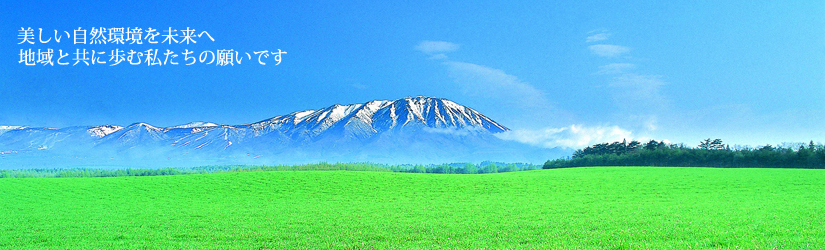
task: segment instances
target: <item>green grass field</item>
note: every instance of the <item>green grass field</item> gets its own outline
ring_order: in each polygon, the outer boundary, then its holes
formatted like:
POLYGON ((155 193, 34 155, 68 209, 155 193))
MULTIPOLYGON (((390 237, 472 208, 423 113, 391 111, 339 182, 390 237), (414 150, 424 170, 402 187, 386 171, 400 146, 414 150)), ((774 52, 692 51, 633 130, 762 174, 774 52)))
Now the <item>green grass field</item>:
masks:
POLYGON ((110 249, 175 248, 199 249, 366 248, 389 249, 474 248, 605 249, 688 249, 692 248, 729 249, 825 249, 825 170, 602 167, 561 169, 477 175, 458 175, 336 171, 247 172, 145 177, 0 179, 0 248, 110 249))

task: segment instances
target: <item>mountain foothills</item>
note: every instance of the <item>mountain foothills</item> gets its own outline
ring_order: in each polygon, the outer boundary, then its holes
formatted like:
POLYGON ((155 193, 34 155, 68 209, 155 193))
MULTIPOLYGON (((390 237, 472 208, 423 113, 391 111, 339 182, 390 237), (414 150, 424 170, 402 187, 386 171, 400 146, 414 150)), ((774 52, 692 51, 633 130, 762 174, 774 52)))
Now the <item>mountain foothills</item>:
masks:
POLYGON ((333 162, 370 162, 396 164, 403 163, 420 164, 454 162, 479 162, 485 160, 517 162, 539 162, 570 153, 560 149, 541 149, 514 142, 499 139, 495 134, 510 130, 473 109, 445 99, 419 96, 395 100, 376 100, 361 104, 335 105, 321 109, 295 112, 254 123, 241 125, 225 125, 207 122, 198 122, 163 128, 144 123, 135 123, 128 126, 106 125, 89 127, 45 128, 34 128, 14 126, 0 126, 0 168, 111 167, 160 167, 223 164, 298 164, 324 161, 333 162))

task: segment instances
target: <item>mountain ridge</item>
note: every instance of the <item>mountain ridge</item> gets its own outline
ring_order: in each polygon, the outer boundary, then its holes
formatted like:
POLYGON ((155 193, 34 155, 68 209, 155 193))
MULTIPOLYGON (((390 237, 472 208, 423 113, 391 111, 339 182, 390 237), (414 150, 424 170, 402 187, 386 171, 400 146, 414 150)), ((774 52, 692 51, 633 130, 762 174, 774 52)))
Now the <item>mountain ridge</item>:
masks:
POLYGON ((298 111, 247 124, 229 125, 207 122, 194 122, 168 127, 156 127, 148 123, 138 122, 125 126, 114 125, 78 126, 58 129, 5 126, 0 135, 0 152, 16 152, 16 154, 1 154, 0 166, 18 163, 33 165, 58 165, 55 157, 82 165, 92 161, 115 165, 152 164, 158 159, 187 164, 194 159, 210 164, 282 163, 287 164, 327 161, 368 161, 380 163, 430 163, 463 161, 504 160, 524 162, 526 158, 517 156, 524 145, 499 139, 495 134, 511 130, 473 109, 443 98, 418 96, 391 100, 375 100, 362 103, 344 105, 336 104, 319 109, 298 111), (22 161, 10 161, 11 157, 22 161))

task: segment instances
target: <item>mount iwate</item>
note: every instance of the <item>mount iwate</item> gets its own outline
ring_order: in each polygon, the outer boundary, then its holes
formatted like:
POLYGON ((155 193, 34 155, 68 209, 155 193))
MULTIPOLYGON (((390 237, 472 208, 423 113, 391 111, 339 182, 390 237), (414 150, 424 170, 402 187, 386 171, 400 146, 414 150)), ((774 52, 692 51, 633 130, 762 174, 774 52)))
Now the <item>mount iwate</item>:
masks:
POLYGON ((106 125, 89 127, 45 128, 33 128, 14 126, 0 126, 0 168, 113 167, 142 167, 147 168, 231 164, 295 164, 321 162, 365 162, 399 164, 435 164, 440 163, 494 161, 539 163, 566 154, 566 150, 536 148, 515 142, 502 140, 494 135, 510 130, 475 110, 445 99, 419 96, 395 100, 377 100, 361 104, 335 105, 321 109, 295 112, 254 123, 241 125, 224 125, 207 122, 195 122, 183 125, 162 128, 143 123, 135 123, 128 126, 106 125))

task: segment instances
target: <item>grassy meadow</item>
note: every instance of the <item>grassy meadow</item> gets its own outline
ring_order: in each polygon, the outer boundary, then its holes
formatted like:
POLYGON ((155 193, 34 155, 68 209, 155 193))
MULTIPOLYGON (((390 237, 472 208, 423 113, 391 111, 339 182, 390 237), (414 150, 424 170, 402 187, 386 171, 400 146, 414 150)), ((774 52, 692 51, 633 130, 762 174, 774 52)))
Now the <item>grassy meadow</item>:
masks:
POLYGON ((184 175, 93 178, 0 178, 0 249, 42 248, 47 249, 175 248, 194 249, 313 249, 322 248, 431 249, 435 248, 470 249, 773 249, 825 249, 825 171, 801 169, 736 169, 625 167, 587 167, 474 175, 339 171, 297 171, 241 172, 184 175))

